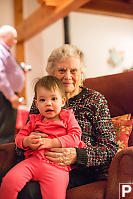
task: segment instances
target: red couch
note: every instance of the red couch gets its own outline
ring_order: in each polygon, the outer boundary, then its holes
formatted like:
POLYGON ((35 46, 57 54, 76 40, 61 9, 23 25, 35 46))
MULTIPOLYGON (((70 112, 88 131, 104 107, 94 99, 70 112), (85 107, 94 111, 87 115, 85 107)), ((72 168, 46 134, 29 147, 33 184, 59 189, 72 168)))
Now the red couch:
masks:
MULTIPOLYGON (((128 147, 128 148, 121 151, 122 152, 117 153, 112 162, 109 170, 109 174, 108 181, 101 181, 82 186, 67 191, 67 199, 120 199, 119 194, 119 183, 131 183, 133 174, 133 147, 128 147)), ((105 96, 108 101, 108 103, 112 117, 129 113, 133 114, 133 71, 126 72, 117 74, 94 78, 89 78, 85 80, 84 85, 89 88, 92 88, 100 92, 105 96)), ((0 179, 6 173, 9 168, 16 164, 16 158, 14 150, 15 145, 13 143, 7 144, 0 145, 0 179)), ((124 198, 129 199, 133 198, 133 190, 124 198)), ((129 140, 129 146, 131 146, 133 141, 133 133, 131 133, 129 140)))

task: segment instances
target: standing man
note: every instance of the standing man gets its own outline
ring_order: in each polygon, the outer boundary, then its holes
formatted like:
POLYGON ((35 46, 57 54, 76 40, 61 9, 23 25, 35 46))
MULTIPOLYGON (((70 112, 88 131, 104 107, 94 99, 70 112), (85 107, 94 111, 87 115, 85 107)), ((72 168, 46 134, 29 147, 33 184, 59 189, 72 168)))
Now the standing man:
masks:
POLYGON ((23 70, 20 67, 16 61, 15 57, 12 54, 10 50, 17 42, 17 32, 13 27, 8 25, 5 25, 0 27, 0 144, 12 142, 14 141, 14 137, 16 130, 16 125, 17 109, 20 103, 19 98, 16 93, 22 90, 24 86, 24 81, 25 79, 23 70))

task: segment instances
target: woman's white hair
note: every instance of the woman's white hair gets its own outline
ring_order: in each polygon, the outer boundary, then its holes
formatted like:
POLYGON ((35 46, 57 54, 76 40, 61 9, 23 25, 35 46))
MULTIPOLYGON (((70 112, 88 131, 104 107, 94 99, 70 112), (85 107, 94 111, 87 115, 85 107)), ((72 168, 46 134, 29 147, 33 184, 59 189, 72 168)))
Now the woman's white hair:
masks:
POLYGON ((13 27, 9 25, 4 25, 0 27, 0 37, 7 35, 10 33, 12 33, 14 35, 18 34, 17 33, 16 29, 13 27))
POLYGON ((84 74, 84 67, 85 69, 84 60, 84 55, 82 51, 78 49, 75 45, 65 44, 63 45, 62 46, 58 48, 53 50, 50 56, 49 56, 46 68, 47 73, 52 75, 54 72, 55 63, 58 63, 56 62, 61 61, 69 57, 79 57, 81 62, 81 69, 84 74))

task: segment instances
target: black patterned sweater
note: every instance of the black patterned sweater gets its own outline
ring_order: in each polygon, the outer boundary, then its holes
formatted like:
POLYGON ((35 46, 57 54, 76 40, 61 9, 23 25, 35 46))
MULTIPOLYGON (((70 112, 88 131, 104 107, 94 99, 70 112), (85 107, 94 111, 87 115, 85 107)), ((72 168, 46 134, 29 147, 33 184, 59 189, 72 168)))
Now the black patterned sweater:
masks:
MULTIPOLYGON (((77 160, 76 164, 81 166, 90 167, 99 167, 103 169, 104 171, 104 167, 108 168, 111 162, 111 161, 118 150, 118 143, 117 145, 114 129, 108 107, 105 97, 98 92, 91 89, 83 88, 82 89, 82 90, 79 94, 68 100, 67 107, 73 109, 76 118, 82 130, 82 139, 85 143, 87 146, 87 148, 77 149, 77 160)), ((33 102, 30 110, 30 114, 38 114, 39 112, 36 106, 34 100, 33 102)))

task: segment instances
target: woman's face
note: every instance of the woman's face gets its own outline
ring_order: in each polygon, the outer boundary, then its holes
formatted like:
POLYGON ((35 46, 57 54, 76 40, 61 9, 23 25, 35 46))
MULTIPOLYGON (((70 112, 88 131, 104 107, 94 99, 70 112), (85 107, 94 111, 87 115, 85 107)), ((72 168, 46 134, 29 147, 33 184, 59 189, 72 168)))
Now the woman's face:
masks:
POLYGON ((54 71, 53 75, 55 76, 63 82, 65 88, 65 92, 66 92, 68 98, 72 97, 76 95, 80 92, 80 88, 79 87, 81 83, 82 72, 81 71, 81 65, 80 58, 76 57, 69 57, 64 60, 56 62, 54 66, 54 71))

